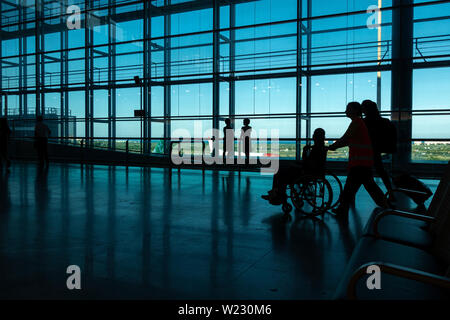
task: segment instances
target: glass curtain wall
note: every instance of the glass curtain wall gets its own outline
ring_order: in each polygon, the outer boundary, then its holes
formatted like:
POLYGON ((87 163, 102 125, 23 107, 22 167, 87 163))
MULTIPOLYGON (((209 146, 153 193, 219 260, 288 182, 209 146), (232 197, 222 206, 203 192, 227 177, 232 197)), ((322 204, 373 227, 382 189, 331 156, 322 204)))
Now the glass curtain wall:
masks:
MULTIPOLYGON (((85 143, 94 147, 124 150, 127 142, 131 151, 167 156, 171 140, 183 129, 194 138, 203 138, 208 145, 214 128, 222 129, 225 118, 231 118, 238 138, 243 119, 249 118, 256 137, 261 130, 279 129, 281 158, 292 159, 301 157, 301 150, 317 127, 324 128, 329 142, 341 136, 350 122, 343 113, 348 102, 369 99, 377 102, 383 116, 391 118, 398 124, 402 161, 450 161, 450 24, 450 1, 398 0, 160 0, 153 1, 94 0, 0 0, 0 50, 1 116, 7 115, 16 136, 31 136, 35 115, 42 114, 51 125, 53 136, 63 143, 85 143)), ((347 158, 347 149, 328 154, 331 159, 347 158)), ((260 151, 255 140, 255 151, 260 151)))

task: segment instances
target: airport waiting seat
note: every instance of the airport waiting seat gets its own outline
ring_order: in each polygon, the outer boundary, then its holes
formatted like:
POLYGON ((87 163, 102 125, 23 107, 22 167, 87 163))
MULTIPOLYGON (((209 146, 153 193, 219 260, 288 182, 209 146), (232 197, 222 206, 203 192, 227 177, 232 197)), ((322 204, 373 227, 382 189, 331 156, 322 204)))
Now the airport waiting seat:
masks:
MULTIPOLYGON (((445 203, 449 202, 450 192, 450 162, 449 162, 439 184, 437 189, 427 210, 422 214, 411 212, 389 209, 381 211, 375 211, 370 217, 363 234, 366 236, 373 236, 377 238, 391 241, 424 249, 427 250, 432 248, 434 240, 441 229, 440 227, 446 217, 450 212, 445 209, 445 203)), ((406 192, 415 192, 409 190, 406 192)), ((401 189, 397 191, 403 192, 401 189)))
MULTIPOLYGON (((385 225, 384 230, 380 228, 379 236, 364 236, 358 241, 335 294, 334 299, 341 299, 353 298, 364 299, 450 299, 450 220, 449 171, 448 166, 427 213, 436 215, 416 215, 405 212, 392 216, 400 220, 393 226, 385 225), (381 270, 381 290, 370 290, 366 283, 369 276, 366 269, 370 265, 378 265, 381 270), (407 221, 413 221, 417 216, 421 217, 417 221, 430 223, 428 231, 423 229, 423 225, 410 223, 407 221), (426 239, 426 233, 431 239, 426 239), (429 245, 425 245, 427 240, 429 245)), ((378 233, 375 220, 382 213, 374 213, 374 218, 369 223, 378 233)), ((387 221, 388 215, 380 216, 387 221)))
POLYGON ((446 277, 449 264, 441 260, 438 256, 417 248, 371 237, 362 237, 358 242, 348 263, 335 293, 334 299, 388 300, 395 300, 450 299, 450 278, 446 277), (380 278, 381 290, 370 290, 366 285, 369 275, 366 268, 371 265, 377 265, 382 270, 380 278))
MULTIPOLYGON (((355 298, 359 299, 372 300, 380 299, 384 300, 399 299, 416 300, 429 299, 450 299, 450 219, 448 216, 441 225, 442 230, 435 239, 432 249, 428 251, 411 246, 372 237, 361 237, 354 250, 335 294, 334 299, 350 299, 355 298), (381 270, 381 290, 370 290, 366 283, 368 279, 367 267, 371 265, 378 265, 381 270)), ((446 203, 449 211, 450 203, 446 203)))

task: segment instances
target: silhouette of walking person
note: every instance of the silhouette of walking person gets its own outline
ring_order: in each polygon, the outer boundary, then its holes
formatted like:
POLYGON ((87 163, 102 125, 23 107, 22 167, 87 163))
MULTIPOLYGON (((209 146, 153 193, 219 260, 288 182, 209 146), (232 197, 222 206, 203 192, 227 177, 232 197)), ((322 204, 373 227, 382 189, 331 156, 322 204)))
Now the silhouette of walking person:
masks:
POLYGON ((337 217, 345 219, 348 215, 349 207, 361 185, 363 185, 377 205, 382 207, 386 207, 383 193, 374 180, 372 170, 374 164, 372 144, 369 135, 367 127, 362 118, 361 105, 357 102, 351 102, 347 105, 346 112, 346 116, 352 120, 352 121, 344 135, 328 148, 333 151, 339 148, 349 146, 349 159, 348 164, 349 170, 339 206, 333 210, 337 217))
POLYGON ((374 168, 376 172, 381 178, 387 190, 390 191, 392 190, 392 186, 390 178, 383 165, 381 154, 386 144, 387 145, 396 144, 396 136, 387 138, 395 141, 384 141, 384 137, 385 135, 383 131, 385 127, 385 122, 391 122, 387 119, 381 117, 376 103, 370 100, 364 100, 362 103, 362 111, 365 116, 364 121, 367 127, 372 144, 373 152, 374 168))
POLYGON ((226 125, 223 129, 223 162, 225 165, 226 161, 226 157, 231 158, 234 152, 234 135, 233 129, 231 125, 231 119, 228 118, 224 121, 226 125))
POLYGON ((48 154, 48 137, 50 136, 51 132, 47 125, 43 121, 43 117, 38 115, 34 133, 35 137, 35 147, 37 151, 39 163, 40 168, 48 167, 49 163, 48 154))
POLYGON ((6 118, 0 118, 0 169, 4 168, 3 167, 3 162, 5 162, 7 170, 9 173, 10 164, 11 164, 9 159, 8 150, 8 145, 11 133, 11 131, 8 125, 7 120, 6 118))
MULTIPOLYGON (((243 143, 243 149, 245 156, 245 165, 249 165, 250 161, 251 143, 251 137, 252 127, 248 125, 250 124, 250 119, 246 118, 243 121, 243 125, 245 125, 241 128, 240 143, 240 147, 243 143)), ((239 149, 239 154, 241 154, 241 146, 239 149)))

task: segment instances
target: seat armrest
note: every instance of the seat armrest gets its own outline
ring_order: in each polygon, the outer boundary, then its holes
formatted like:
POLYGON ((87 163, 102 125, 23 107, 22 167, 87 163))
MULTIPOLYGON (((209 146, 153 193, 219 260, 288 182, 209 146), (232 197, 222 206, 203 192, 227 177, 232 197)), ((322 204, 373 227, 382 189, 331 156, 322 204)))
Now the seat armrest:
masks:
POLYGON ((357 299, 356 294, 356 285, 358 281, 362 276, 362 275, 367 274, 367 268, 372 265, 375 265, 379 267, 381 272, 393 275, 399 277, 421 282, 435 286, 445 289, 450 289, 450 280, 449 278, 430 273, 415 269, 405 267, 398 265, 381 262, 370 262, 360 266, 353 274, 348 284, 347 289, 347 298, 352 300, 357 299))
POLYGON ((404 193, 405 194, 413 194, 426 196, 429 194, 427 193, 415 190, 413 190, 402 188, 395 188, 397 189, 393 189, 386 192, 384 196, 385 200, 388 200, 390 195, 396 192, 404 193))
POLYGON ((378 237, 379 235, 378 226, 381 219, 386 216, 391 215, 399 216, 411 219, 418 220, 426 222, 432 222, 436 220, 436 218, 434 217, 423 215, 413 213, 404 211, 388 209, 377 214, 377 215, 374 220, 373 231, 375 236, 378 237))
POLYGON ((394 192, 411 193, 419 195, 428 195, 428 193, 420 191, 407 189, 403 188, 397 188, 392 190, 394 192))

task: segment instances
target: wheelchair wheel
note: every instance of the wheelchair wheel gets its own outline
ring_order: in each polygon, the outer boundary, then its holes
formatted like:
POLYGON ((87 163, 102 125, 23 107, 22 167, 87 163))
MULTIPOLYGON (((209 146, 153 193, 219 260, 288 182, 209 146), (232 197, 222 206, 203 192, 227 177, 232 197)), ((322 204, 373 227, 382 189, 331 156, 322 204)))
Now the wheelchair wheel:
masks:
POLYGON ((302 198, 302 183, 300 182, 298 183, 296 183, 290 186, 290 195, 291 201, 294 206, 297 210, 301 211, 304 204, 304 200, 302 198))
POLYGON ((301 210, 304 214, 308 215, 315 216, 323 214, 330 209, 333 201, 333 192, 332 188, 330 184, 326 179, 318 178, 306 179, 302 184, 300 196, 305 202, 305 204, 301 210))
POLYGON ((342 184, 340 180, 334 173, 327 171, 326 170, 325 177, 325 178, 329 183, 332 189, 333 193, 333 201, 332 201, 330 209, 332 209, 336 207, 340 202, 340 197, 342 193, 343 189, 343 188, 342 184))

